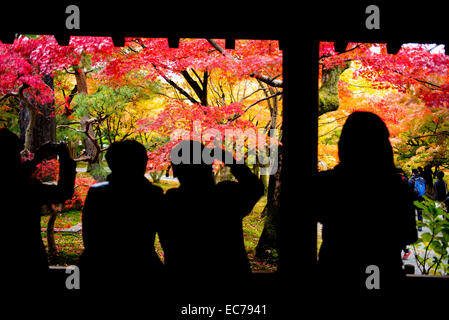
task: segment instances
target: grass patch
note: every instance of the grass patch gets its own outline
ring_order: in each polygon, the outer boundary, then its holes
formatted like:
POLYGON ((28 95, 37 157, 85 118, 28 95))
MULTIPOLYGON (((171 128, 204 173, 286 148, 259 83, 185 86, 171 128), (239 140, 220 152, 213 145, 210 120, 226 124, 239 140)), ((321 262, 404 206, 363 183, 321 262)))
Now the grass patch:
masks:
MULTIPOLYGON (((179 182, 175 181, 168 181, 164 180, 157 183, 153 183, 154 185, 162 188, 164 192, 165 194, 166 192, 166 191, 170 189, 179 187, 179 182)), ((152 180, 150 179, 149 179, 150 181, 152 180)))
MULTIPOLYGON (((257 203, 250 214, 243 220, 243 229, 245 246, 251 266, 252 270, 258 272, 271 272, 276 270, 277 265, 268 263, 255 257, 255 252, 264 224, 264 218, 260 216, 267 202, 265 195, 257 203)), ((51 258, 50 265, 64 266, 73 265, 77 263, 80 255, 84 248, 82 238, 82 231, 76 234, 55 232, 55 240, 58 252, 55 256, 51 258)), ((55 224, 55 228, 69 228, 76 225, 81 222, 81 211, 72 210, 67 212, 58 214, 55 224)), ((166 192, 169 189, 179 186, 178 182, 165 181, 154 184, 160 187, 166 192)), ((155 247, 156 251, 163 262, 164 256, 157 234, 156 236, 155 247)), ((43 216, 41 219, 41 227, 46 229, 49 216, 43 216)), ((47 247, 46 232, 42 232, 42 237, 47 247)), ((113 232, 110 237, 114 236, 113 232)))
MULTIPOLYGON (((55 223, 55 228, 69 228, 76 225, 81 222, 81 211, 72 210, 71 211, 60 213, 57 214, 57 217, 55 223)), ((41 218, 41 228, 47 228, 48 220, 49 220, 49 216, 44 216, 42 217, 41 218)))
POLYGON ((273 272, 277 270, 277 265, 268 263, 255 257, 255 252, 258 242, 263 230, 264 224, 264 219, 261 214, 266 205, 267 201, 266 196, 263 196, 256 204, 250 214, 244 218, 242 223, 243 229, 245 246, 251 266, 252 271, 261 272, 273 272))
MULTIPOLYGON (((57 253, 49 258, 50 265, 62 266, 66 266, 73 265, 77 264, 79 257, 84 249, 83 242, 81 234, 61 233, 55 233, 55 241, 57 249, 57 253)), ((45 246, 47 246, 46 232, 42 232, 42 238, 45 246)))

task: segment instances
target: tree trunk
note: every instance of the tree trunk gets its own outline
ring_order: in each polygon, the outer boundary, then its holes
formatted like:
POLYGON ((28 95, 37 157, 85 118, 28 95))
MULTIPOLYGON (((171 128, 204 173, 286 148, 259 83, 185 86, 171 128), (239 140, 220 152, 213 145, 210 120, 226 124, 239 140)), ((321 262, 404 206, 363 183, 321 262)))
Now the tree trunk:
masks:
POLYGON ((35 110, 27 107, 23 109, 28 113, 28 121, 25 129, 24 138, 24 150, 27 154, 29 152, 33 152, 32 148, 31 144, 32 146, 33 131, 35 127, 36 118, 37 114, 35 110))
POLYGON ((78 146, 80 141, 81 140, 77 139, 73 141, 68 141, 67 146, 72 159, 74 159, 78 158, 78 146))
MULTIPOLYGON (((87 156, 91 159, 88 164, 88 171, 92 171, 99 167, 100 163, 98 155, 98 149, 93 141, 86 136, 83 138, 83 142, 84 146, 87 156)), ((76 87, 77 87, 78 94, 88 95, 88 91, 86 74, 82 68, 75 68, 76 87)), ((88 129, 88 135, 94 138, 96 137, 92 124, 87 127, 86 122, 89 118, 87 115, 80 120, 81 124, 81 130, 85 130, 88 129)))
MULTIPOLYGON (((47 142, 54 142, 56 138, 56 118, 54 115, 54 104, 52 103, 38 105, 32 100, 28 101, 34 105, 35 109, 29 108, 25 102, 21 102, 21 106, 19 114, 20 138, 24 145, 24 149, 34 152, 42 145, 47 142), (35 111, 39 109, 39 113, 35 111)), ((44 83, 52 89, 53 89, 53 78, 49 75, 45 75, 43 78, 44 83)))
MULTIPOLYGON (((256 248, 256 257, 266 260, 277 260, 276 254, 279 255, 280 213, 279 209, 280 207, 281 180, 282 160, 282 147, 278 145, 277 155, 272 154, 271 146, 269 149, 271 160, 274 155, 278 157, 277 171, 273 174, 269 174, 268 180, 267 203, 262 214, 265 218, 264 228, 256 248)), ((270 111, 271 120, 269 136, 273 138, 276 131, 278 116, 278 101, 276 95, 273 98, 266 100, 270 111)), ((270 87, 271 86, 266 87, 259 81, 260 88, 264 89, 264 93, 267 98, 277 93, 277 89, 270 87)), ((279 130, 279 139, 281 138, 282 132, 282 126, 279 130)))
POLYGON ((57 213, 53 206, 50 204, 45 206, 44 210, 48 210, 47 211, 49 215, 49 218, 47 226, 47 237, 48 249, 48 253, 50 260, 51 260, 53 256, 57 253, 57 249, 54 236, 54 228, 57 215, 57 213))
POLYGON ((219 182, 231 180, 232 181, 235 179, 230 171, 230 167, 229 166, 225 166, 218 170, 218 172, 214 175, 214 179, 215 183, 219 183, 219 182))
POLYGON ((337 66, 327 69, 323 68, 322 73, 322 77, 321 86, 319 90, 319 110, 318 115, 320 116, 325 113, 335 111, 339 108, 338 83, 340 75, 347 69, 350 67, 350 60, 343 66, 337 66))
POLYGON ((276 260, 275 251, 279 257, 280 251, 279 241, 280 237, 280 211, 279 209, 281 204, 280 200, 281 190, 281 176, 283 152, 281 145, 278 151, 278 169, 275 174, 270 176, 269 180, 267 196, 267 204, 264 210, 265 221, 263 230, 256 249, 256 257, 266 260, 276 260))

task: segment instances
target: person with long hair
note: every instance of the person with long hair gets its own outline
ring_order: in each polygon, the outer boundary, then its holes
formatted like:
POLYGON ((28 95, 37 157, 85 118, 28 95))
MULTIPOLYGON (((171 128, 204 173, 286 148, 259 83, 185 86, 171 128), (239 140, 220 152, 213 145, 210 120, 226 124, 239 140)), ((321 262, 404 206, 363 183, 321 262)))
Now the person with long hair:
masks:
POLYGON ((394 163, 392 146, 389 140, 389 132, 384 122, 375 114, 368 112, 354 112, 347 119, 343 127, 338 145, 339 164, 332 170, 318 173, 318 201, 317 220, 323 225, 322 242, 318 259, 318 269, 324 287, 339 290, 344 289, 356 293, 372 289, 367 283, 371 270, 379 270, 380 282, 375 284, 376 288, 387 291, 397 288, 403 275, 401 251, 405 246, 416 241, 417 237, 412 193, 398 174, 394 163))

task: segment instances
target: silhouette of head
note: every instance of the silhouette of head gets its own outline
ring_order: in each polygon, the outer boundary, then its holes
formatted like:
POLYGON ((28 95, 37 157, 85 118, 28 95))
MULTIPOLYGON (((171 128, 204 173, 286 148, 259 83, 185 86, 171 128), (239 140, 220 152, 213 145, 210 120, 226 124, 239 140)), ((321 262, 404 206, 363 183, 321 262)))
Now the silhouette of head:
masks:
POLYGON ((148 159, 147 152, 144 146, 140 143, 134 140, 126 140, 112 143, 107 152, 105 157, 110 169, 114 175, 133 177, 144 175, 148 159))
POLYGON ((20 153, 23 148, 23 146, 18 136, 13 133, 5 128, 0 128, 0 146, 1 150, 0 161, 0 165, 3 169, 5 173, 11 172, 13 170, 17 170, 20 166, 21 160, 20 153))
POLYGON ((399 175, 404 175, 405 173, 403 169, 401 168, 403 167, 396 167, 396 173, 401 174, 399 175))
POLYGON ((212 150, 206 147, 198 141, 190 140, 184 140, 179 143, 171 150, 170 154, 173 171, 174 176, 180 181, 181 185, 192 184, 201 185, 203 186, 213 184, 214 182, 213 178, 212 163, 211 158, 207 159, 202 155, 210 155, 212 150))
POLYGON ((444 173, 442 171, 438 171, 437 175, 436 175, 438 179, 442 180, 444 176, 444 173))
POLYGON ((338 145, 338 154, 342 165, 348 168, 358 168, 367 167, 371 170, 383 170, 395 171, 392 147, 389 140, 389 132, 384 122, 374 113, 358 111, 351 114, 347 119, 343 127, 338 145))

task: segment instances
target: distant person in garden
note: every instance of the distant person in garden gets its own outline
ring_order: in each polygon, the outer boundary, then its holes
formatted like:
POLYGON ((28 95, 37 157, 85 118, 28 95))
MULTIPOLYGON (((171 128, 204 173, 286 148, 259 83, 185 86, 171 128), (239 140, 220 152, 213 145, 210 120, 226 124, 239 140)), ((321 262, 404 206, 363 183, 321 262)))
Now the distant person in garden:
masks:
POLYGON ((418 172, 421 177, 425 176, 424 175, 424 170, 420 165, 418 168, 418 172))
POLYGON ((80 259, 81 287, 120 290, 139 288, 145 289, 159 279, 163 271, 163 265, 154 248, 155 236, 159 222, 158 216, 162 213, 161 203, 163 192, 161 188, 151 184, 145 176, 146 167, 148 159, 145 147, 135 140, 127 140, 112 143, 106 154, 106 160, 112 173, 107 177, 107 181, 93 185, 89 190, 86 199, 82 217, 83 239, 85 248, 80 259))
POLYGON ((221 284, 228 281, 245 279, 250 275, 251 271, 244 244, 242 224, 242 219, 249 214, 256 203, 264 193, 263 183, 250 170, 245 164, 237 164, 232 154, 219 148, 210 149, 196 141, 184 140, 174 147, 170 154, 174 176, 178 178, 181 187, 168 190, 165 197, 167 208, 164 226, 160 234, 161 241, 164 251, 167 270, 174 280, 188 281, 195 283, 209 284, 214 286, 219 280, 221 284), (231 159, 233 163, 226 163, 237 181, 225 181, 215 184, 213 175, 212 164, 213 159, 231 159))
POLYGON ((444 180, 443 181, 444 174, 442 171, 438 171, 436 177, 437 175, 437 178, 434 184, 434 200, 437 202, 442 203, 446 200, 447 196, 447 186, 444 180))
POLYGON ((419 172, 417 168, 416 170, 415 168, 411 170, 411 172, 410 177, 408 181, 409 187, 412 191, 414 191, 415 185, 415 177, 419 176, 419 172))
POLYGON ((384 292, 391 292, 398 288, 404 275, 401 250, 417 240, 417 235, 413 202, 413 194, 397 172, 393 158, 393 151, 389 139, 389 132, 385 124, 377 115, 367 112, 354 112, 347 119, 343 127, 338 145, 338 153, 340 162, 334 169, 318 173, 317 180, 319 188, 317 192, 317 220, 323 225, 322 236, 322 243, 319 254, 318 267, 322 288, 334 293, 347 290, 348 293, 360 294, 368 293, 368 286, 372 285, 384 292), (368 276, 377 272, 381 282, 368 276), (366 179, 363 174, 369 168, 370 178, 366 179), (374 266, 377 270, 369 269, 374 266))
MULTIPOLYGON (((409 180, 409 186, 410 188, 413 192, 414 196, 414 200, 420 201, 424 200, 423 196, 425 196, 426 190, 426 183, 420 172, 423 172, 422 168, 420 167, 417 169, 412 169, 412 175, 410 179, 409 180)), ((416 208, 416 213, 418 221, 422 222, 423 221, 422 214, 422 209, 416 208)), ((422 226, 418 226, 418 231, 422 231, 422 226)))
MULTIPOLYGON (((397 167, 397 172, 401 179, 403 183, 407 186, 408 186, 408 179, 404 171, 401 167, 397 167)), ((406 246, 405 245, 403 249, 404 253, 402 259, 404 260, 408 259, 411 254, 411 250, 406 246)))
POLYGON ((426 183, 426 190, 425 195, 430 199, 432 199, 434 195, 434 191, 433 174, 430 165, 426 165, 422 173, 422 177, 423 177, 426 183))
POLYGON ((52 282, 49 276, 49 268, 47 253, 41 237, 40 223, 42 206, 63 202, 72 197, 74 190, 74 184, 76 172, 76 163, 71 159, 66 144, 46 143, 36 151, 32 160, 21 163, 21 153, 23 146, 18 137, 6 128, 0 128, 0 167, 2 171, 3 184, 0 188, 2 227, 0 243, 2 286, 2 290, 13 289, 25 294, 30 291, 37 292, 51 290, 50 286, 52 282), (59 180, 57 185, 46 185, 31 177, 37 165, 45 159, 56 154, 59 158, 59 180))

